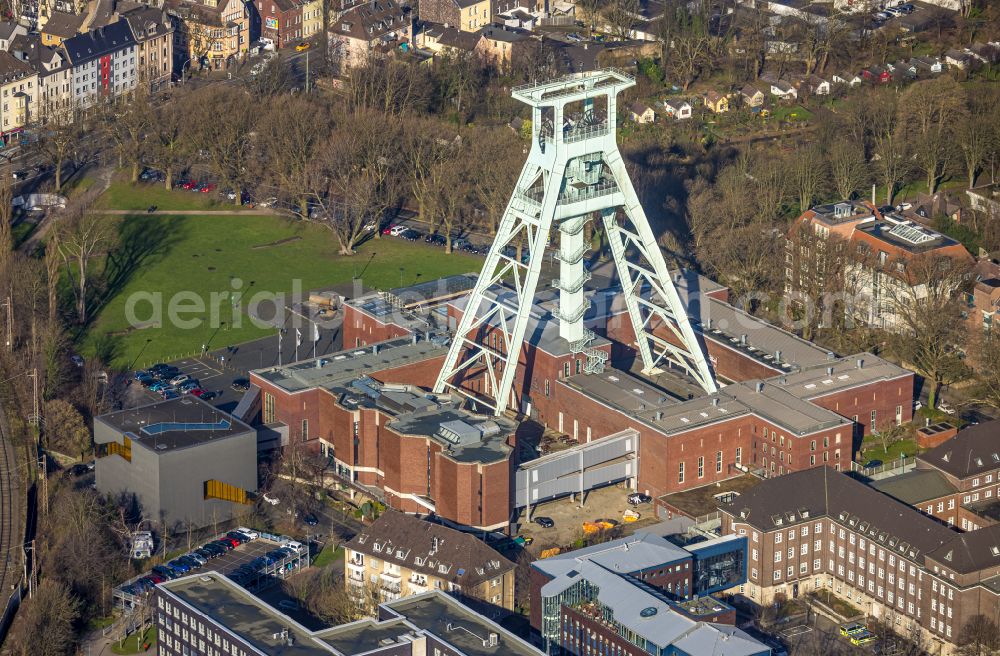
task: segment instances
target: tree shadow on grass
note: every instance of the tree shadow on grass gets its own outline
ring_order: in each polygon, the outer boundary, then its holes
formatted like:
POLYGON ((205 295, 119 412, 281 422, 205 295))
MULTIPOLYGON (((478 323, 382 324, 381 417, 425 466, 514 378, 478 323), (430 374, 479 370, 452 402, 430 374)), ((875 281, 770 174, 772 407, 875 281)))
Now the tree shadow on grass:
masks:
POLYGON ((133 215, 124 218, 119 227, 118 242, 108 254, 103 275, 103 283, 102 293, 90 317, 96 317, 104 306, 124 289, 136 273, 144 267, 151 265, 168 253, 173 246, 184 238, 184 223, 175 217, 165 216, 133 215))

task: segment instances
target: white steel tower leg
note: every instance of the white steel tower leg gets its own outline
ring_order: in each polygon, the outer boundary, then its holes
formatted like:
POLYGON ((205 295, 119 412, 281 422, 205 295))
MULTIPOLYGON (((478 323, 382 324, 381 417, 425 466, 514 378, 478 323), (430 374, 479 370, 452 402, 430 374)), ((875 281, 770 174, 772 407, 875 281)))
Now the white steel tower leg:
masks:
POLYGON ((625 169, 616 142, 616 94, 635 84, 633 77, 612 69, 571 75, 551 81, 514 88, 513 96, 533 107, 531 151, 503 215, 479 279, 471 293, 433 391, 440 393, 449 389, 475 398, 501 415, 511 402, 513 383, 550 231, 557 224, 560 235, 560 278, 552 283, 560 289, 559 332, 573 353, 584 353, 587 373, 602 371, 608 354, 588 346, 596 335, 584 327, 584 316, 589 304, 582 287, 589 276, 582 263, 587 246, 583 237, 583 225, 598 212, 603 217, 645 370, 653 373, 665 359, 683 367, 706 391, 713 392, 718 388, 625 169), (514 246, 519 243, 527 245, 527 263, 517 260, 514 246), (672 332, 673 340, 664 339, 652 331, 662 325, 672 332), (617 208, 622 208, 626 224, 618 225, 617 208), (567 110, 567 105, 583 108, 576 113, 567 110), (636 263, 627 260, 633 253, 639 257, 636 263), (473 379, 481 389, 469 389, 473 379))

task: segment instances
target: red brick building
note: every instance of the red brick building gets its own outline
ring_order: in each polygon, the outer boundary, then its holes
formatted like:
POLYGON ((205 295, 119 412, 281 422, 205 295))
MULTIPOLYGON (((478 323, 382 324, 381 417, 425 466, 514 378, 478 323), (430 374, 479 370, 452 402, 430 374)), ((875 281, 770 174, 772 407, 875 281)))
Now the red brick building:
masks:
POLYGON ((791 598, 821 588, 853 603, 868 615, 893 626, 896 632, 920 638, 928 653, 951 653, 966 622, 975 615, 995 616, 1000 606, 1000 525, 962 534, 853 478, 828 468, 816 468, 769 480, 720 505, 724 533, 749 538, 747 595, 757 603, 767 604, 779 593, 791 598))
POLYGON ((254 0, 254 5, 259 16, 261 39, 268 39, 273 42, 276 48, 281 48, 298 43, 303 37, 303 7, 305 3, 300 0, 254 0))
MULTIPOLYGON (((631 328, 618 294, 609 289, 593 291, 586 326, 596 334, 585 352, 575 351, 558 335, 554 293, 541 291, 532 307, 512 389, 512 408, 584 444, 631 427, 638 432, 638 490, 656 497, 720 482, 751 471, 767 478, 822 465, 846 469, 861 436, 888 423, 904 423, 912 419, 913 373, 870 354, 842 358, 728 305, 728 290, 692 272, 678 272, 674 281, 689 306, 722 388, 710 396, 673 369, 649 377, 638 372, 631 328), (611 363, 593 368, 597 355, 611 363)), ((435 512, 455 522, 480 527, 502 527, 514 511, 510 487, 518 465, 512 456, 471 464, 449 455, 429 424, 412 434, 402 428, 409 425, 377 404, 345 407, 342 396, 352 380, 365 375, 379 382, 432 388, 447 349, 448 333, 458 325, 474 276, 459 276, 386 293, 354 298, 344 306, 344 353, 278 370, 255 371, 251 380, 262 389, 263 422, 284 424, 289 440, 332 457, 341 475, 382 495, 392 507, 409 512, 435 512), (429 466, 407 469, 404 463, 429 461, 429 466)), ((472 396, 492 394, 481 371, 470 366, 457 386, 472 396)), ((470 339, 502 349, 497 329, 486 321, 470 339)), ((511 426, 506 448, 516 450, 515 431, 511 426)))

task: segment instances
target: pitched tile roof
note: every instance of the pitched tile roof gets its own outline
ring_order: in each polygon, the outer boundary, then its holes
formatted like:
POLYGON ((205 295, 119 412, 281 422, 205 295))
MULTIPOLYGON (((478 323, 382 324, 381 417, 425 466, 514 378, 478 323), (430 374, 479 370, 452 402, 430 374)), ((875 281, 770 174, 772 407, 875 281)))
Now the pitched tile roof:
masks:
POLYGON ((66 39, 62 44, 70 60, 75 66, 122 49, 136 45, 127 21, 119 20, 104 27, 66 39))
POLYGON ((513 569, 515 565, 475 536, 392 510, 381 515, 371 526, 357 535, 344 546, 349 549, 371 555, 391 563, 402 565, 412 570, 456 583, 464 587, 473 587, 513 569))
POLYGON ((964 429, 951 439, 936 447, 918 456, 918 459, 933 467, 959 478, 967 478, 988 471, 1000 468, 1000 420, 994 420, 964 429))

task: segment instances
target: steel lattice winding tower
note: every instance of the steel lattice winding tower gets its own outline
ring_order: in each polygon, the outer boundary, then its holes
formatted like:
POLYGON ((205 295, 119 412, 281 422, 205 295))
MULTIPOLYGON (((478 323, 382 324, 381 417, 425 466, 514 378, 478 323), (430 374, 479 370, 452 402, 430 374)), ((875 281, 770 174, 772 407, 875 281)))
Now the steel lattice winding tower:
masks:
POLYGON ((587 372, 603 371, 606 353, 587 347, 596 336, 583 325, 588 305, 583 288, 590 276, 582 262, 590 246, 584 240, 584 224, 599 215, 603 222, 646 373, 656 373, 665 359, 681 367, 709 393, 717 390, 716 383, 629 178, 616 143, 616 99, 619 92, 636 84, 631 76, 611 68, 514 88, 512 96, 532 107, 532 145, 476 285, 472 292, 433 390, 440 394, 450 387, 464 394, 459 385, 466 372, 481 371, 495 414, 502 414, 511 402, 511 389, 549 233, 554 227, 559 233, 560 278, 551 282, 559 291, 560 336, 567 340, 572 351, 587 355, 587 372), (514 290, 514 299, 487 293, 492 286, 502 282, 514 290), (524 264, 512 254, 513 246, 520 242, 528 253, 524 264), (673 342, 652 333, 662 324, 674 333, 673 342), (492 343, 476 337, 488 328, 501 337, 492 343))

